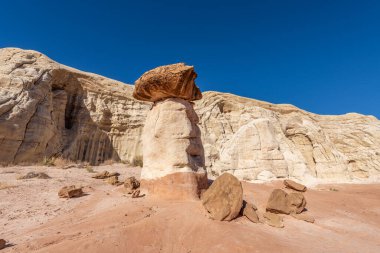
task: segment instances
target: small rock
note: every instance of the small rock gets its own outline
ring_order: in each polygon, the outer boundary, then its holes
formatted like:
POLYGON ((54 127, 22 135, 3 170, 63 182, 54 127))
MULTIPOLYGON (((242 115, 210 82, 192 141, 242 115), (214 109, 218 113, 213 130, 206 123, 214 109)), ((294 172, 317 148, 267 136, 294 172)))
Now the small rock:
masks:
POLYGON ((290 180, 284 180, 284 184, 287 188, 302 192, 305 192, 307 189, 307 187, 294 181, 290 180))
POLYGON ((119 185, 121 184, 118 179, 118 176, 112 176, 108 178, 107 179, 107 183, 111 184, 112 185, 119 185))
POLYGON ((119 176, 120 174, 116 172, 111 173, 107 171, 102 171, 104 172, 101 172, 93 176, 92 177, 92 178, 99 179, 104 179, 115 176, 119 176))
POLYGON ((82 188, 78 188, 74 185, 70 185, 72 186, 66 186, 62 188, 61 189, 58 193, 58 196, 61 198, 68 198, 79 197, 84 194, 83 193, 82 188))
POLYGON ((6 244, 6 241, 4 239, 0 239, 0 250, 4 248, 5 248, 6 244))
POLYGON ((76 167, 76 165, 74 164, 70 164, 72 165, 67 165, 62 167, 61 169, 65 170, 68 169, 76 167))
POLYGON ((308 214, 304 213, 296 214, 297 213, 292 213, 291 216, 299 220, 302 220, 310 223, 314 223, 315 222, 315 218, 308 214))
POLYGON ((138 190, 134 190, 131 197, 134 198, 138 198, 140 195, 140 190, 136 189, 138 190))
POLYGON ((39 173, 38 174, 37 178, 42 179, 50 179, 51 177, 45 173, 41 172, 39 173))
POLYGON ((204 192, 202 196, 202 203, 206 210, 210 213, 210 217, 213 219, 222 221, 223 220, 229 221, 237 217, 239 214, 243 204, 243 191, 241 183, 236 177, 228 173, 224 173, 215 180, 209 188, 209 189, 204 192))
POLYGON ((267 211, 274 213, 277 213, 290 214, 290 209, 289 207, 287 198, 288 194, 284 191, 280 189, 277 189, 273 190, 268 200, 266 210, 267 211))
POLYGON ((243 201, 243 203, 242 214, 248 218, 251 221, 255 223, 259 223, 259 218, 256 212, 257 209, 256 206, 250 203, 248 203, 245 201, 243 201))
POLYGON ((265 212, 263 216, 266 224, 267 224, 271 226, 279 228, 283 228, 284 226, 282 217, 277 214, 269 212, 265 212))
POLYGON ((126 179, 124 183, 124 187, 126 188, 128 194, 134 193, 133 192, 133 191, 140 187, 140 182, 134 177, 130 177, 126 179))
POLYGON ((52 178, 45 173, 43 172, 30 172, 26 174, 26 175, 18 177, 17 179, 29 179, 34 178, 44 179, 48 179, 52 178))

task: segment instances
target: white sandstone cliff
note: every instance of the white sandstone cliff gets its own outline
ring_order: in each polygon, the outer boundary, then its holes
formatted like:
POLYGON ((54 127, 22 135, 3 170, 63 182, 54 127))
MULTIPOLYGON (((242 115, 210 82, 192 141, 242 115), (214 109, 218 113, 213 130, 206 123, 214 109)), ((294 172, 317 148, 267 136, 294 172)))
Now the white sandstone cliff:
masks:
MULTIPOLYGON (((57 63, 38 52, 13 48, 0 49, 0 163, 6 164, 41 161, 44 157, 63 156, 73 160, 86 161, 96 164, 108 159, 121 160, 133 163, 141 163, 141 134, 147 113, 151 107, 151 103, 139 102, 132 97, 133 87, 101 76, 76 70, 57 63)), ((290 177, 306 180, 320 179, 326 181, 378 180, 380 173, 380 121, 374 117, 355 114, 349 114, 338 116, 323 116, 306 112, 290 105, 277 105, 224 93, 212 92, 203 92, 203 99, 195 102, 195 110, 198 114, 204 149, 206 166, 210 175, 218 175, 227 170, 243 180, 265 180, 282 177, 290 177)))

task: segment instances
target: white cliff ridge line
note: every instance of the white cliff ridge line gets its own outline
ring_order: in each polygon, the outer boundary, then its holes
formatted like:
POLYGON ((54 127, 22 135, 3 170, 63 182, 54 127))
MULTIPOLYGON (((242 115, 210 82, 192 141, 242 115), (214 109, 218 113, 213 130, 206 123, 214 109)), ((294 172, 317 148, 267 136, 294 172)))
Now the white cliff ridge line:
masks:
MULTIPOLYGON (((0 141, 2 149, 0 153, 0 162, 5 164, 41 161, 44 157, 61 156, 78 161, 85 161, 96 164, 108 159, 119 160, 138 165, 142 165, 142 130, 151 104, 139 101, 132 97, 133 86, 97 75, 80 71, 57 63, 38 52, 13 48, 0 49, 0 141)), ((337 116, 322 116, 307 112, 290 105, 277 105, 224 93, 212 92, 203 92, 203 99, 194 102, 194 107, 199 119, 199 125, 205 156, 205 165, 209 176, 216 176, 225 171, 231 172, 241 180, 253 181, 258 180, 262 181, 285 177, 295 178, 301 181, 344 182, 379 182, 380 168, 380 121, 373 117, 353 113, 337 116)), ((168 170, 170 166, 161 170, 168 170)))

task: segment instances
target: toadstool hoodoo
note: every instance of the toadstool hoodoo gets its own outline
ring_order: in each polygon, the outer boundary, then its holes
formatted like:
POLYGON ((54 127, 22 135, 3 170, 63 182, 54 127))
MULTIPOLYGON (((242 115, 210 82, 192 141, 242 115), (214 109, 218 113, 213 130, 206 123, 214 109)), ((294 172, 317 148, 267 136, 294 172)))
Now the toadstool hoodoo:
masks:
POLYGON ((147 116, 142 135, 143 149, 143 166, 141 174, 142 187, 147 189, 150 194, 170 199, 198 199, 202 189, 206 189, 208 185, 204 161, 204 153, 200 130, 197 124, 199 120, 191 101, 202 98, 201 92, 194 82, 196 75, 193 68, 180 63, 156 68, 145 73, 136 81, 134 93, 135 99, 154 102, 152 107, 147 116))

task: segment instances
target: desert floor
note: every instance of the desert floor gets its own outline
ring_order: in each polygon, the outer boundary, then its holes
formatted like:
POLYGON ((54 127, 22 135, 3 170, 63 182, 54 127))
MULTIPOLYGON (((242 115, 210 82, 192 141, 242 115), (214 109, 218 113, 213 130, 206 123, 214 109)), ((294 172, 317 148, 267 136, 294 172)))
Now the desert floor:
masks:
MULTIPOLYGON (((263 224, 254 224, 242 216, 230 222, 220 222, 209 219, 200 201, 173 202, 156 199, 149 196, 133 199, 123 191, 123 186, 112 186, 102 180, 90 178, 94 174, 85 169, 73 168, 64 170, 55 167, 27 166, 25 167, 8 167, 0 168, 0 238, 8 240, 8 246, 0 252, 108 252, 171 252, 175 253, 220 252, 343 252, 380 252, 380 184, 350 184, 320 185, 310 189, 305 193, 308 211, 316 220, 314 224, 297 220, 289 216, 284 216, 285 228, 276 228, 263 224), (57 193, 62 186, 73 184, 84 187, 85 196, 66 200, 58 198, 57 193), (17 176, 25 174, 31 171, 47 173, 52 179, 32 179, 16 180, 17 176)), ((243 183, 245 199, 254 202, 262 212, 272 189, 282 187, 281 181, 264 184, 243 183)), ((122 164, 92 167, 97 173, 104 170, 120 172, 120 180, 132 175, 138 177, 140 168, 130 168, 122 164)))

